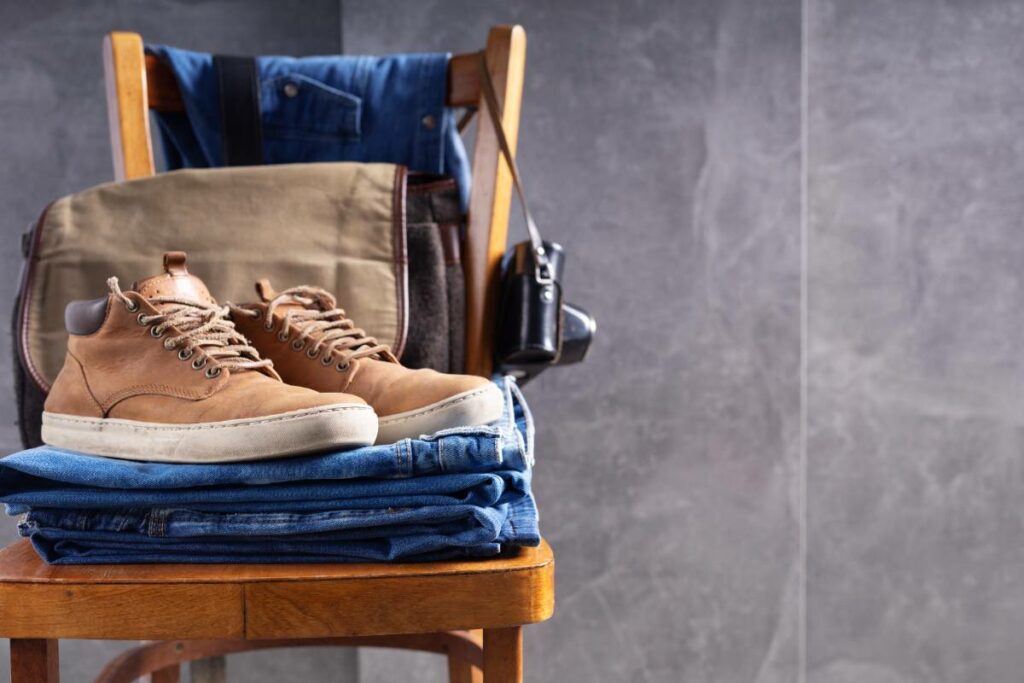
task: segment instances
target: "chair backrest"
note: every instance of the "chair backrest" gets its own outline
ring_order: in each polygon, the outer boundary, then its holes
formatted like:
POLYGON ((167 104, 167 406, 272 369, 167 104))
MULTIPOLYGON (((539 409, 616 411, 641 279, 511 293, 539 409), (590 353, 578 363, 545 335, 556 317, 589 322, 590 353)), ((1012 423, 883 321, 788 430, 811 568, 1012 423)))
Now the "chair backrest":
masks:
MULTIPOLYGON (((500 261, 506 247, 512 185, 510 172, 502 154, 482 96, 479 52, 454 56, 448 64, 448 106, 474 108, 479 111, 474 152, 472 158, 472 184, 467 227, 462 251, 466 285, 466 371, 486 376, 492 372, 495 320, 497 316, 500 261)), ((163 62, 145 54, 141 35, 129 32, 111 32, 104 38, 103 49, 109 124, 116 180, 128 180, 155 174, 148 110, 182 111, 183 105, 175 78, 163 62)), ((496 26, 490 30, 484 52, 502 106, 499 115, 513 153, 516 145, 524 80, 526 37, 521 26, 496 26)))

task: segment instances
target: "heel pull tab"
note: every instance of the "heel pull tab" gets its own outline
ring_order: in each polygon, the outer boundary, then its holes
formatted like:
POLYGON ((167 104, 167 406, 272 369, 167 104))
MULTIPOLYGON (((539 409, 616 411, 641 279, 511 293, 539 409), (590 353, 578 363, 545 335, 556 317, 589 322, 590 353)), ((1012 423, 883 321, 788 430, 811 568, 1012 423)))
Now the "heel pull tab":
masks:
POLYGON ((186 265, 187 254, 182 251, 171 251, 163 253, 163 264, 165 272, 173 276, 180 275, 188 275, 188 271, 186 265))
POLYGON ((267 303, 277 296, 277 292, 273 288, 269 280, 264 278, 256 281, 255 288, 258 295, 262 303, 267 303))

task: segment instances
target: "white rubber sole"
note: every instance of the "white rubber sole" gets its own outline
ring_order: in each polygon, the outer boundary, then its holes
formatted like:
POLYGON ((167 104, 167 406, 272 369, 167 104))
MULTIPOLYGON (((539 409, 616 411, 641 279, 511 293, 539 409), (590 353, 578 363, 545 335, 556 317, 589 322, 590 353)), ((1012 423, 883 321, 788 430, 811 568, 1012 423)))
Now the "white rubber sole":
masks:
POLYGON ((89 454, 132 460, 183 463, 214 463, 265 459, 339 448, 372 445, 377 435, 377 418, 370 406, 359 404, 337 404, 248 419, 186 424, 155 423, 120 419, 96 418, 44 412, 42 418, 42 441, 49 445, 89 454))
POLYGON ((470 390, 418 409, 379 418, 379 427, 376 444, 393 443, 405 438, 416 438, 422 435, 428 435, 448 428, 483 425, 496 421, 501 417, 504 406, 504 397, 501 390, 495 385, 491 384, 479 389, 470 390))

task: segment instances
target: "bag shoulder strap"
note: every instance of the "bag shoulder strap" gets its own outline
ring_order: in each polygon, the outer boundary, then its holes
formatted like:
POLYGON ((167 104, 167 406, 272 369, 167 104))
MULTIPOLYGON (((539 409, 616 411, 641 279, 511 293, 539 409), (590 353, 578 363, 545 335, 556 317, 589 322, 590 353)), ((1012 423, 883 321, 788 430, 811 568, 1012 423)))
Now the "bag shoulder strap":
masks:
POLYGON ((499 114, 501 109, 494 84, 488 66, 485 53, 480 52, 480 66, 482 77, 482 89, 490 119, 496 134, 500 148, 510 170, 514 186, 522 208, 528 234, 535 257, 537 268, 536 275, 539 282, 548 283, 553 282, 553 275, 541 234, 529 210, 521 177, 514 156, 511 151, 499 114))
POLYGON ((219 90, 222 153, 225 166, 239 166, 258 165, 263 164, 262 131, 260 112, 260 90, 255 59, 251 57, 242 57, 222 55, 213 55, 213 62, 219 90))

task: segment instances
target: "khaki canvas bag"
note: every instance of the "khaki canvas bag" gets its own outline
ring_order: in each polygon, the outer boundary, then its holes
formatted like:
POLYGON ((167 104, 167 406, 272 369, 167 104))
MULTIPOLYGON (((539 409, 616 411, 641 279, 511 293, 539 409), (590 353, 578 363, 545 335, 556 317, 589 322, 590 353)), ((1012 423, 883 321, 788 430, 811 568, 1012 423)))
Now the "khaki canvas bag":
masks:
MULTIPOLYGON (((340 304, 357 324, 401 356, 408 346, 410 279, 407 212, 411 201, 417 221, 412 233, 423 265, 412 269, 418 284, 414 295, 432 305, 452 299, 446 284, 422 275, 423 267, 437 268, 429 252, 446 252, 438 224, 452 221, 434 218, 434 207, 457 204, 457 192, 440 178, 411 184, 428 191, 410 191, 405 167, 386 164, 320 163, 306 164, 179 170, 129 182, 105 184, 53 201, 24 238, 25 262, 13 324, 16 384, 22 438, 26 445, 38 445, 38 424, 45 395, 63 363, 67 339, 63 312, 68 301, 95 298, 106 294, 105 279, 116 274, 125 284, 160 271, 163 251, 187 251, 189 270, 202 279, 220 303, 253 301, 255 279, 267 277, 278 290, 302 284, 318 285, 336 294, 340 304)), ((422 359, 420 349, 411 349, 409 356, 442 370, 451 370, 448 356, 422 359)), ((456 256, 440 255, 442 269, 456 256)))

